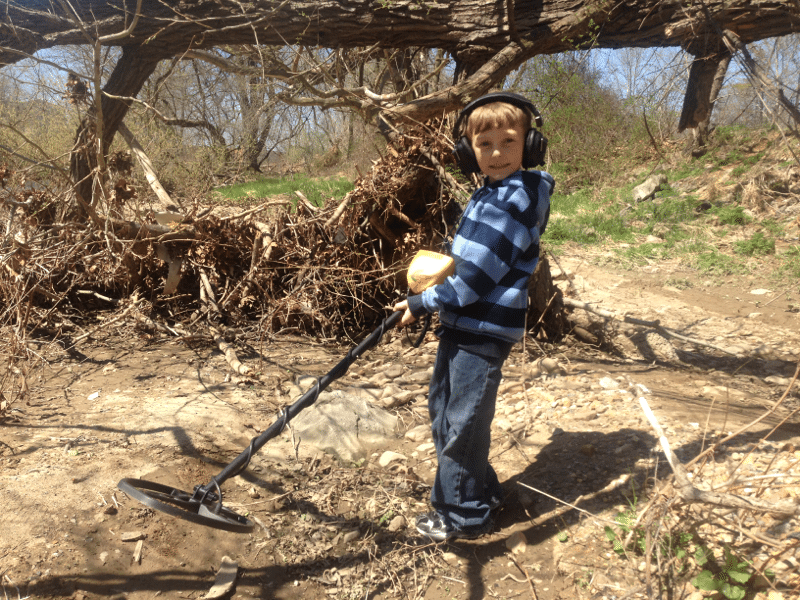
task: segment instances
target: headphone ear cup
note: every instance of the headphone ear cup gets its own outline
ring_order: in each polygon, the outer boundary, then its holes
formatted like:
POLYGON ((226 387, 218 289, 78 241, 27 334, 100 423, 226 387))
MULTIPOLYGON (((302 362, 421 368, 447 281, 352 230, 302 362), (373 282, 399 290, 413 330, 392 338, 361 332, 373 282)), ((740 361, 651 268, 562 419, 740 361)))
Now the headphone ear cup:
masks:
POLYGON ((538 130, 531 128, 527 132, 523 156, 523 168, 527 169, 542 165, 544 165, 547 146, 547 140, 538 130))
POLYGON ((453 149, 453 153, 456 163, 464 175, 468 175, 480 172, 476 157, 467 136, 462 136, 455 145, 453 149))

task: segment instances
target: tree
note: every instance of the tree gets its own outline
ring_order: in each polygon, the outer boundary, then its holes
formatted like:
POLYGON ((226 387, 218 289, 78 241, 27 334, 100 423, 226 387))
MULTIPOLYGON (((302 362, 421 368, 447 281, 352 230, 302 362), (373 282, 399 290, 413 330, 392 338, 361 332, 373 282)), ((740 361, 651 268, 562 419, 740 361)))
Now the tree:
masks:
MULTIPOLYGON (((93 80, 94 94, 103 96, 79 128, 71 166, 77 198, 91 204, 92 175, 106 152, 132 101, 162 60, 231 45, 284 46, 289 44, 336 49, 369 47, 399 49, 413 47, 441 49, 456 58, 457 84, 412 100, 403 95, 387 98, 370 96, 370 89, 350 90, 336 98, 343 105, 364 108, 379 106, 388 122, 423 121, 458 107, 476 95, 485 92, 530 57, 590 46, 599 48, 683 46, 694 56, 680 128, 699 126, 711 111, 715 77, 732 49, 757 40, 800 31, 800 14, 792 2, 754 3, 744 0, 716 0, 688 4, 679 0, 639 0, 635 3, 614 3, 609 0, 584 0, 576 5, 550 0, 535 5, 454 0, 448 3, 423 3, 416 0, 392 0, 367 4, 350 0, 328 0, 319 2, 256 0, 247 3, 231 0, 135 0, 88 0, 0 0, 4 9, 0 31, 0 64, 10 64, 49 47, 87 43, 94 47, 96 58, 101 47, 120 46, 120 58, 103 86, 97 71, 93 80), (87 151, 94 144, 100 152, 87 151)), ((285 64, 274 64, 268 75, 291 82, 298 92, 307 87, 307 79, 285 64)))

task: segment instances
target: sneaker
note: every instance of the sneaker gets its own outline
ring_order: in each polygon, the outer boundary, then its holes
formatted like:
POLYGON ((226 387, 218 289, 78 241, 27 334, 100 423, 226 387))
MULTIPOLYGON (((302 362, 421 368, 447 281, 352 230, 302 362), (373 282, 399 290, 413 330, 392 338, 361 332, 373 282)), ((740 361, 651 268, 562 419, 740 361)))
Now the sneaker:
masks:
POLYGON ((447 526, 443 518, 436 510, 418 516, 415 523, 418 531, 433 541, 438 542, 446 541, 456 539, 475 539, 485 534, 489 533, 492 529, 492 522, 490 521, 481 526, 467 529, 459 529, 447 526))
POLYGON ((505 497, 501 497, 493 495, 489 498, 488 502, 491 513, 497 510, 503 506, 505 502, 505 497))

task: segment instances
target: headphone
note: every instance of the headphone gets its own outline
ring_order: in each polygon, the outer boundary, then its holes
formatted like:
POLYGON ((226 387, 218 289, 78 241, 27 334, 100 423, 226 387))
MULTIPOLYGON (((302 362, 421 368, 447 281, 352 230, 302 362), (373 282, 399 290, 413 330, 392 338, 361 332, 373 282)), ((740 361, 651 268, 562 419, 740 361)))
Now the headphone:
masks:
MULTIPOLYGON (((453 133, 453 139, 457 139, 452 151, 457 165, 465 175, 481 172, 469 139, 465 135, 457 136, 461 125, 476 108, 490 103, 501 102, 510 104, 530 113, 536 126, 541 128, 544 121, 533 103, 521 95, 510 92, 494 92, 475 99, 461 110, 454 126, 453 133)), ((547 147, 547 140, 537 129, 531 128, 526 133, 523 153, 522 168, 527 169, 544 164, 545 155, 547 147)))

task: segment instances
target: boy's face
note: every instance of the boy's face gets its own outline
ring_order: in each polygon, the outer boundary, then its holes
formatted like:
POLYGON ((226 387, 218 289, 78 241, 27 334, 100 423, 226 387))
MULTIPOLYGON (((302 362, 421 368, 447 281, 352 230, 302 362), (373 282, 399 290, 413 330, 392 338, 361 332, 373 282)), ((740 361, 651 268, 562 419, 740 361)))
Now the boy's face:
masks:
POLYGON ((487 130, 475 135, 472 140, 472 145, 477 161, 482 173, 492 182, 501 180, 521 169, 524 149, 524 133, 520 127, 501 127, 487 130))

